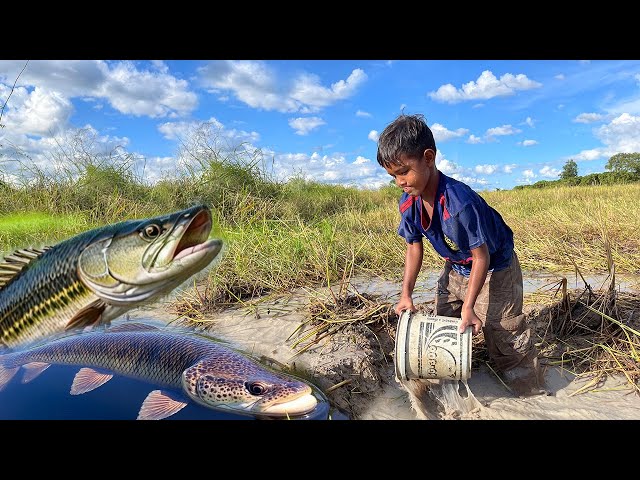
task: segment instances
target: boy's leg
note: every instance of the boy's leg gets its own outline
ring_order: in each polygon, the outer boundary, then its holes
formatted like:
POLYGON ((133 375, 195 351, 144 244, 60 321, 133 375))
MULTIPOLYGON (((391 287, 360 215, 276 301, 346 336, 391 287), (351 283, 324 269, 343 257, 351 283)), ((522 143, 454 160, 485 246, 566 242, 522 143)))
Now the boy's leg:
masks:
POLYGON ((505 381, 515 393, 521 396, 543 393, 542 387, 543 381, 538 362, 538 352, 531 336, 531 331, 526 322, 526 316, 522 313, 523 303, 523 284, 522 273, 517 256, 514 251, 510 267, 489 273, 476 302, 474 310, 483 323, 484 339, 489 354, 505 381))
POLYGON ((461 308, 463 303, 461 299, 465 295, 459 296, 463 287, 459 278, 461 275, 452 270, 451 263, 447 261, 437 283, 437 289, 435 301, 436 311, 436 315, 461 318, 461 308))

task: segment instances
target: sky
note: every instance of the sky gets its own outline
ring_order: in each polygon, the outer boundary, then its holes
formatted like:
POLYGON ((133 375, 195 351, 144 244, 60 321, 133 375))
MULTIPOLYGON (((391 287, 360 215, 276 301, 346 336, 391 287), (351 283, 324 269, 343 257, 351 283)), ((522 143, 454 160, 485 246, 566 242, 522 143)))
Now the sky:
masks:
POLYGON ((144 182, 152 184, 164 178, 182 174, 201 138, 214 148, 249 152, 271 178, 282 182, 296 176, 325 183, 372 189, 388 184, 391 178, 376 160, 378 134, 400 114, 423 114, 434 135, 437 148, 436 165, 442 172, 464 182, 478 191, 506 189, 543 180, 556 180, 569 159, 576 161, 579 175, 605 171, 606 162, 613 154, 640 152, 640 61, 636 60, 198 60, 0 60, 0 179, 15 183, 19 170, 32 161, 40 170, 60 168, 79 148, 102 155, 109 152, 115 161, 127 159, 144 182))

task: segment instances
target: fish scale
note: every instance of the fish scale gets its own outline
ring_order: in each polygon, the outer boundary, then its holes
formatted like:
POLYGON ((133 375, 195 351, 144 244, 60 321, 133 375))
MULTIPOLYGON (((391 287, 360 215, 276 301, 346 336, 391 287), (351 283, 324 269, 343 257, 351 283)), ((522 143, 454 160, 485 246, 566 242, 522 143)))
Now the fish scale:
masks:
POLYGON ((204 205, 198 205, 172 214, 141 220, 130 220, 89 230, 50 247, 18 250, 0 262, 0 346, 11 348, 32 344, 38 340, 69 330, 108 322, 130 310, 169 292, 214 260, 222 249, 222 240, 208 239, 212 225, 211 211, 204 205))
MULTIPOLYGON (((288 374, 271 370, 240 352, 210 338, 194 333, 163 331, 155 327, 130 322, 101 331, 70 334, 27 349, 0 355, 0 392, 23 365, 36 364, 41 369, 43 364, 75 365, 118 374, 182 392, 183 397, 212 408, 223 408, 246 414, 262 414, 277 416, 303 414, 313 410, 317 404, 310 385, 288 374), (145 331, 130 331, 141 328, 145 331)), ((178 404, 178 409, 185 405, 185 401, 172 399, 178 404)), ((149 396, 164 394, 155 391, 149 396)), ((147 415, 144 403, 141 412, 147 415)), ((164 416, 176 413, 171 411, 164 416)))

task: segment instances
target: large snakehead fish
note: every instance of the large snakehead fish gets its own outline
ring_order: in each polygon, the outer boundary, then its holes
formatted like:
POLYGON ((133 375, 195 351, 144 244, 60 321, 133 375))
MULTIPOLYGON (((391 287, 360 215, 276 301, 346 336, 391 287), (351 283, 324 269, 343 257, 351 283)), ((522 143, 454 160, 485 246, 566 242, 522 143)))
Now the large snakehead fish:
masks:
POLYGON ((221 252, 222 240, 208 238, 213 227, 210 209, 202 204, 175 213, 148 219, 123 221, 84 232, 50 247, 17 250, 0 261, 0 347, 17 348, 67 330, 106 323, 131 309, 168 293, 211 262, 221 252))
POLYGON ((144 401, 138 415, 138 419, 161 419, 175 414, 192 400, 207 407, 258 417, 281 418, 303 415, 316 409, 317 400, 310 385, 293 376, 265 367, 242 353, 208 337, 196 333, 165 330, 143 323, 126 322, 100 331, 74 332, 32 347, 0 356, 0 392, 23 366, 25 372, 21 382, 30 382, 52 364, 83 366, 74 378, 70 393, 76 395, 88 392, 104 384, 117 374, 150 382, 162 388, 150 393, 144 401))

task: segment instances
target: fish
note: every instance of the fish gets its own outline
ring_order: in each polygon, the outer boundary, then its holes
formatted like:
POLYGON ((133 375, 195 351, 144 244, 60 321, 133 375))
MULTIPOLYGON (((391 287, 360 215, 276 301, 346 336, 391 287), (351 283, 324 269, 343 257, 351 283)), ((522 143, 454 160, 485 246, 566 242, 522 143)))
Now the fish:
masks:
POLYGON ((212 262, 223 249, 223 240, 214 238, 209 239, 212 227, 212 213, 206 205, 201 204, 173 213, 148 219, 128 220, 86 231, 54 245, 41 248, 27 248, 18 250, 0 260, 0 350, 27 346, 45 338, 72 330, 105 324, 134 308, 150 302, 170 292, 212 262))
POLYGON ((294 376, 267 367, 240 351, 210 337, 194 332, 162 329, 150 324, 130 321, 98 330, 75 332, 23 349, 0 355, 0 393, 22 367, 23 371, 22 384, 32 381, 51 365, 82 365, 71 384, 70 395, 77 395, 89 392, 108 382, 116 374, 152 383, 160 388, 149 393, 138 412, 137 420, 161 420, 177 413, 191 401, 209 408, 270 419, 289 418, 307 414, 316 408, 318 401, 310 384, 294 376))

